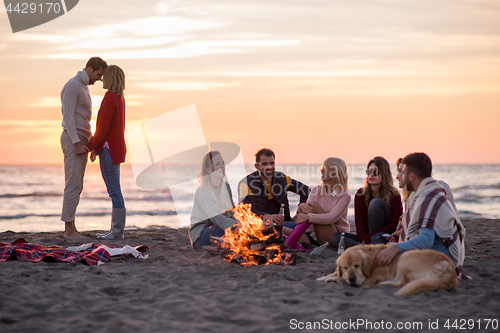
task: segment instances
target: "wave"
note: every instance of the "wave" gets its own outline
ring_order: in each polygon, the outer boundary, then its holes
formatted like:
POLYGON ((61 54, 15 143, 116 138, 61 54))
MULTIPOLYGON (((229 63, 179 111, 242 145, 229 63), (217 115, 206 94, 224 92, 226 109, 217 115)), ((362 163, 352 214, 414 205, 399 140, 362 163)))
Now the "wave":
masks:
POLYGON ((62 197, 62 193, 56 192, 35 192, 31 193, 11 194, 4 194, 0 195, 0 199, 18 198, 27 197, 62 197))
POLYGON ((453 189, 453 192, 468 190, 479 190, 496 189, 500 189, 500 183, 496 184, 482 185, 467 185, 459 187, 455 189, 453 189))
MULTIPOLYGON (((9 193, 0 195, 0 199, 13 199, 18 198, 41 197, 62 197, 64 193, 58 192, 34 192, 30 193, 23 193, 17 194, 9 193)), ((124 196, 125 202, 130 201, 137 201, 160 202, 169 201, 173 199, 170 194, 156 195, 145 196, 141 194, 136 196, 124 196)), ((82 194, 81 199, 104 200, 108 201, 109 197, 106 192, 101 195, 88 195, 82 194)))
MULTIPOLYGON (((127 202, 145 201, 148 202, 159 202, 159 203, 172 200, 172 196, 164 194, 166 195, 140 196, 124 196, 124 201, 127 202)), ((111 200, 107 194, 100 196, 87 196, 83 195, 81 199, 99 200, 103 200, 107 201, 111 200)), ((191 200, 192 202, 192 197, 191 200)))
MULTIPOLYGON (((127 210, 127 216, 168 216, 175 215, 178 213, 174 210, 143 210, 139 211, 127 210)), ((0 216, 0 220, 13 220, 22 219, 30 217, 55 218, 60 217, 60 214, 19 214, 15 215, 8 215, 0 216)), ((76 216, 79 217, 97 217, 110 215, 110 211, 100 211, 96 212, 91 212, 77 213, 76 216)))
POLYGON ((465 195, 453 198, 456 203, 473 203, 486 204, 490 204, 496 202, 500 202, 500 196, 483 196, 479 195, 469 194, 470 195, 465 195))

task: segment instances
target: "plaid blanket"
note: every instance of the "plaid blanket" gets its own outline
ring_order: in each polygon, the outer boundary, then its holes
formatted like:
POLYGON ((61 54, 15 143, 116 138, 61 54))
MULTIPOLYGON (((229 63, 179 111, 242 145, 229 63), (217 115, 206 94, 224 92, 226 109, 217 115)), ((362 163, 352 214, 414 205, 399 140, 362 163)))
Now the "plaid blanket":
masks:
MULTIPOLYGON (((37 262, 43 261, 50 262, 60 261, 65 262, 80 262, 92 266, 107 262, 111 255, 109 251, 109 248, 104 245, 97 246, 93 244, 84 250, 80 251, 72 251, 60 246, 43 246, 38 244, 28 243, 24 239, 19 239, 12 243, 12 244, 0 242, 0 262, 8 260, 13 260, 37 262)), ((148 247, 137 247, 136 249, 140 252, 145 252, 148 247)))
POLYGON ((437 181, 430 177, 423 179, 415 194, 410 197, 411 201, 407 212, 403 219, 403 227, 400 242, 408 240, 418 235, 418 230, 425 227, 431 229, 442 239, 444 244, 448 249, 453 259, 458 276, 462 278, 461 271, 463 265, 465 254, 464 240, 466 231, 459 218, 456 211, 447 198, 444 189, 437 181))

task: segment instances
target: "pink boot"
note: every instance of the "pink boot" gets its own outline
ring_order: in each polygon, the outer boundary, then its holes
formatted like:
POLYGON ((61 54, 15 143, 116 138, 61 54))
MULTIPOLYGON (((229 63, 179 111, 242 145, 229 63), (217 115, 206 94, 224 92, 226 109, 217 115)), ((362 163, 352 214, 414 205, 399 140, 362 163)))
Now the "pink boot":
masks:
POLYGON ((289 236, 285 238, 285 248, 292 249, 294 249, 302 251, 309 251, 309 249, 305 249, 301 244, 297 242, 298 240, 311 224, 311 223, 307 222, 303 222, 305 223, 297 224, 289 236))

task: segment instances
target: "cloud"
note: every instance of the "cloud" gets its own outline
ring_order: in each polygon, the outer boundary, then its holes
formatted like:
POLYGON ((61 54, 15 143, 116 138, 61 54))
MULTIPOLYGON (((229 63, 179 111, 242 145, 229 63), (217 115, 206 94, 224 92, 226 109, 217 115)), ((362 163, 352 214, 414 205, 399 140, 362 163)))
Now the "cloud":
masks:
MULTIPOLYGON (((53 107, 61 108, 61 102, 60 97, 55 97, 52 96, 48 97, 42 97, 37 101, 25 104, 29 107, 50 108, 55 108, 53 107)), ((140 100, 146 97, 139 95, 132 95, 130 96, 126 96, 126 104, 129 106, 139 106, 142 104, 140 100)), ((98 110, 102 101, 103 97, 102 95, 91 95, 92 103, 92 108, 98 110)))
POLYGON ((59 97, 42 97, 39 101, 31 103, 28 103, 27 106, 32 107, 61 107, 61 101, 59 97))
POLYGON ((236 83, 228 83, 206 82, 149 82, 145 83, 139 83, 135 85, 142 88, 164 91, 173 91, 196 90, 209 90, 228 87, 236 85, 236 83))
POLYGON ((35 133, 53 133, 56 128, 59 132, 61 129, 61 120, 52 120, 44 119, 30 120, 8 119, 0 120, 0 126, 2 134, 4 135, 7 133, 29 133, 32 135, 35 133))

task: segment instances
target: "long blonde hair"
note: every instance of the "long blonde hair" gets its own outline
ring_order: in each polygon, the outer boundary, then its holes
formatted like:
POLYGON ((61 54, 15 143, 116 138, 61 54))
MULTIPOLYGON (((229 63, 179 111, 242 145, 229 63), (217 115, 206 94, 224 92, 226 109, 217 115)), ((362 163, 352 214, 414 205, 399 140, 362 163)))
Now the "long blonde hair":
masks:
POLYGON ((210 194, 216 201, 221 212, 221 213, 226 211, 234 207, 233 201, 227 188, 228 184, 227 183, 226 176, 223 177, 220 182, 218 187, 220 192, 218 198, 215 193, 215 188, 211 179, 210 174, 214 171, 213 158, 216 156, 223 156, 217 151, 211 151, 203 157, 199 178, 200 183, 207 188, 210 194), (207 170, 211 170, 210 172, 207 170))
MULTIPOLYGON (((329 169, 335 170, 336 177, 334 185, 330 192, 336 191, 336 196, 340 195, 345 192, 348 188, 348 179, 347 168, 345 163, 342 159, 334 157, 329 157, 323 162, 323 166, 325 166, 329 169)), ((322 180, 321 189, 321 195, 327 195, 327 186, 330 184, 325 184, 322 180)))
MULTIPOLYGON (((380 198, 390 207, 390 201, 393 193, 399 193, 399 191, 393 186, 394 182, 391 171, 390 166, 387 160, 381 156, 377 156, 369 161, 367 165, 367 171, 372 163, 378 168, 378 172, 382 175, 382 181, 379 190, 380 198)), ((365 203, 368 208, 371 191, 371 186, 368 181, 369 175, 367 175, 365 182, 364 192, 365 198, 365 203)))
POLYGON ((105 69, 103 76, 103 80, 106 83, 108 91, 115 93, 123 99, 124 98, 125 82, 125 75, 122 69, 116 65, 110 65, 105 69))

